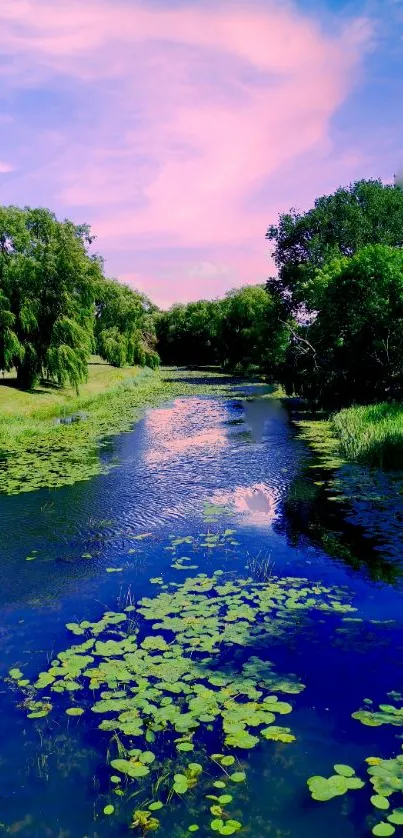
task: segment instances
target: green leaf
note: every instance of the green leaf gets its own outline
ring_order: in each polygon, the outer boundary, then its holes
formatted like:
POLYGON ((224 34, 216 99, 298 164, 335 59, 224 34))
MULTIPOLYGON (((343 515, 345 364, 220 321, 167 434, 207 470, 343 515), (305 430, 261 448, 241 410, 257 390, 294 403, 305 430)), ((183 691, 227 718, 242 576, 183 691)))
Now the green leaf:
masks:
POLYGON ((335 764, 334 767, 335 772, 340 775, 344 777, 351 777, 355 774, 355 770, 351 767, 347 765, 341 764, 335 764))
POLYGON ((229 766, 233 765, 235 761, 235 757, 231 755, 227 755, 229 756, 224 756, 221 761, 221 764, 226 767, 229 766))
POLYGON ((385 838, 394 834, 395 828, 390 824, 382 822, 373 827, 372 831, 373 835, 378 836, 381 838, 385 838))
POLYGON ((9 677, 17 681, 23 678, 23 674, 21 670, 18 668, 14 668, 9 670, 9 677))
POLYGON ((145 776, 149 773, 149 769, 145 766, 138 763, 133 763, 127 760, 119 758, 111 761, 111 766, 122 773, 132 778, 139 778, 145 776))
POLYGON ((391 813, 391 814, 387 816, 387 819, 390 823, 398 825, 403 825, 403 808, 395 808, 391 813))
POLYGON ((370 798, 373 806, 379 809, 383 809, 385 810, 389 808, 390 804, 388 800, 384 797, 380 795, 374 795, 370 798))
POLYGON ((233 835, 242 828, 242 824, 238 821, 230 819, 225 822, 224 826, 219 830, 221 835, 233 835))

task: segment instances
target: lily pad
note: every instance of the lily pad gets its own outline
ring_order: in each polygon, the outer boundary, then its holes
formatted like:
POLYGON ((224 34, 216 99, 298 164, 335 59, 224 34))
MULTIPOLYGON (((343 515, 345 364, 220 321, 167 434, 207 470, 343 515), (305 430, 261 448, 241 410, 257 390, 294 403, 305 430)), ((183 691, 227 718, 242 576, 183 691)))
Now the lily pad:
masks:
POLYGON ((381 822, 373 827, 372 831, 373 835, 374 835, 380 838, 386 838, 394 834, 395 830, 394 826, 385 822, 381 822))
POLYGON ((389 808, 390 804, 388 800, 384 797, 380 795, 375 795, 371 796, 371 802, 373 806, 379 809, 383 809, 385 810, 389 808))

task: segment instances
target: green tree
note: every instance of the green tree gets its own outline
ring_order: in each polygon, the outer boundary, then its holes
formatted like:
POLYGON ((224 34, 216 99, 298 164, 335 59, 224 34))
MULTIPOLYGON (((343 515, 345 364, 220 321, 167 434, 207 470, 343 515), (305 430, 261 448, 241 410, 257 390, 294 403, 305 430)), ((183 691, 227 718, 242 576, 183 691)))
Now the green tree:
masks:
POLYGON ((273 372, 275 366, 283 355, 288 333, 280 318, 282 302, 262 285, 231 290, 222 300, 208 301, 202 300, 185 305, 177 304, 159 316, 157 326, 159 352, 166 363, 187 364, 202 366, 218 364, 232 370, 242 372, 257 370, 273 372))
POLYGON ((155 326, 156 308, 146 296, 114 280, 102 280, 98 285, 96 299, 96 322, 95 326, 96 348, 101 357, 113 365, 118 367, 127 364, 135 364, 155 366, 159 363, 159 357, 155 351, 156 337, 155 326))
POLYGON ((383 245, 369 245, 358 251, 354 256, 338 258, 331 261, 318 272, 317 279, 320 286, 321 308, 311 325, 295 327, 292 331, 293 336, 281 374, 288 391, 339 407, 351 403, 366 403, 389 399, 402 399, 403 392, 403 250, 383 245))
POLYGON ((263 370, 272 377, 277 366, 283 356, 288 339, 287 329, 281 318, 282 306, 277 296, 261 285, 248 286, 228 292, 222 303, 221 336, 221 361, 230 369, 242 372, 263 370))
POLYGON ((302 306, 312 310, 321 305, 317 298, 317 270, 336 256, 350 257, 367 244, 381 244, 399 247, 403 246, 403 189, 396 185, 383 185, 380 180, 360 180, 346 187, 340 187, 334 194, 317 198, 312 209, 302 214, 293 209, 288 213, 281 214, 277 225, 270 225, 265 238, 274 244, 274 260, 278 270, 278 277, 272 287, 277 286, 288 302, 290 309, 297 309, 302 306))
POLYGON ((77 388, 87 375, 87 361, 93 345, 93 314, 94 286, 102 275, 102 264, 98 257, 89 255, 88 248, 92 241, 90 230, 86 225, 78 226, 69 221, 59 222, 53 213, 45 209, 9 207, 0 207, 0 362, 3 369, 16 368, 18 382, 22 388, 31 388, 40 376, 44 376, 62 385, 68 382, 77 388))
POLYGON ((168 311, 160 313, 157 322, 158 346, 162 358, 165 363, 197 365, 203 366, 216 364, 220 363, 219 340, 222 314, 219 301, 212 301, 201 300, 187 304, 176 304, 168 311))

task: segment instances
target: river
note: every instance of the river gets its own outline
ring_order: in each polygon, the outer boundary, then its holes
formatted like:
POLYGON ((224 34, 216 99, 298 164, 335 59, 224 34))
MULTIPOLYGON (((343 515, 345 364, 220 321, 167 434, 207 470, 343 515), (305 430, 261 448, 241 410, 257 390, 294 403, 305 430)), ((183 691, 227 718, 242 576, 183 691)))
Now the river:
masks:
MULTIPOLYGON (((385 814, 370 804, 366 757, 391 758, 401 751, 398 725, 367 726, 352 718, 352 712, 381 704, 401 706, 394 692, 402 689, 402 596, 400 584, 372 580, 363 555, 355 565, 329 555, 305 533, 291 533, 286 518, 286 498, 305 466, 306 448, 296 435, 284 405, 278 399, 260 399, 258 386, 245 400, 201 397, 181 398, 146 413, 130 432, 113 439, 102 456, 116 458, 119 464, 108 473, 71 486, 0 498, 0 608, 1 676, 16 668, 32 683, 62 651, 87 638, 69 634, 65 624, 99 621, 105 612, 122 611, 137 600, 180 590, 186 578, 252 580, 249 601, 270 579, 285 580, 294 592, 277 607, 270 603, 270 629, 263 638, 259 632, 265 616, 240 614, 241 626, 250 625, 248 639, 236 638, 223 644, 217 673, 257 655, 286 677, 292 674, 306 689, 276 696, 293 706, 274 722, 291 730, 294 742, 261 739, 252 747, 224 747, 222 732, 212 717, 194 733, 194 752, 178 752, 151 731, 147 747, 157 756, 158 769, 122 788, 121 776, 111 782, 108 761, 116 755, 110 733, 97 729, 101 719, 86 706, 83 716, 64 712, 79 699, 46 689, 54 708, 46 717, 29 718, 22 703, 33 696, 7 679, 1 682, 0 820, 4 833, 29 838, 100 838, 147 834, 147 827, 128 829, 131 813, 159 797, 164 805, 151 811, 160 823, 157 836, 243 834, 257 838, 365 838, 385 814), (312 775, 332 776, 334 763, 352 766, 366 785, 324 802, 313 801, 306 782, 312 775), (202 778, 184 793, 168 794, 164 785, 164 759, 174 774, 190 761, 203 766, 202 778), (326 589, 331 607, 314 610, 307 620, 292 608, 302 584, 305 598, 326 589), (244 782, 217 779, 215 754, 233 754, 244 782), (220 805, 205 794, 223 795, 219 785, 233 800, 220 805), (346 611, 332 609, 335 602, 347 603, 346 611), (287 602, 291 616, 283 619, 287 602)), ((79 696, 82 707, 100 697, 85 689, 79 696)), ((398 787, 390 811, 403 797, 398 787)), ((248 700, 252 700, 259 679, 257 675, 248 700)), ((259 726, 250 722, 249 733, 255 734, 259 726)), ((135 630, 143 631, 140 615, 135 630)))

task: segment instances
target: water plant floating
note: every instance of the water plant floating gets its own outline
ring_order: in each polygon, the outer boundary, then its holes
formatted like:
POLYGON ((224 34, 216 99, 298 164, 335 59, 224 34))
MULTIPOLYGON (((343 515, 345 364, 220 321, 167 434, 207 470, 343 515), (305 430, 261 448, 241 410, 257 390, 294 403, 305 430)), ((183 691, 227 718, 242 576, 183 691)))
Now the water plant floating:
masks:
MULTIPOLYGON (((313 586, 306 579, 271 577, 267 582, 256 582, 251 578, 235 579, 219 570, 210 576, 201 573, 180 583, 171 583, 151 597, 145 597, 119 611, 106 611, 99 620, 68 623, 66 628, 76 637, 71 646, 55 656, 50 665, 31 682, 15 667, 8 676, 24 693, 22 705, 30 718, 40 719, 60 708, 78 724, 93 722, 106 736, 106 759, 110 767, 111 792, 118 801, 126 796, 133 783, 145 798, 132 815, 131 828, 144 833, 159 829, 161 816, 171 800, 186 798, 204 788, 207 793, 203 825, 220 835, 233 835, 242 828, 239 809, 239 792, 247 791, 246 752, 266 742, 294 743, 295 737, 290 726, 282 727, 281 716, 291 716, 295 700, 305 687, 296 675, 279 673, 267 656, 268 640, 288 635, 319 614, 341 616, 354 610, 342 591, 318 583, 313 586), (210 763, 216 775, 203 771, 209 756, 203 731, 210 732, 216 745, 220 741, 222 753, 212 753, 210 763), (157 796, 152 792, 159 776, 157 796)), ((348 766, 336 766, 337 779, 323 780, 329 787, 357 788, 358 779, 350 775, 348 766)), ((109 801, 103 804, 103 814, 116 815, 109 801)))

